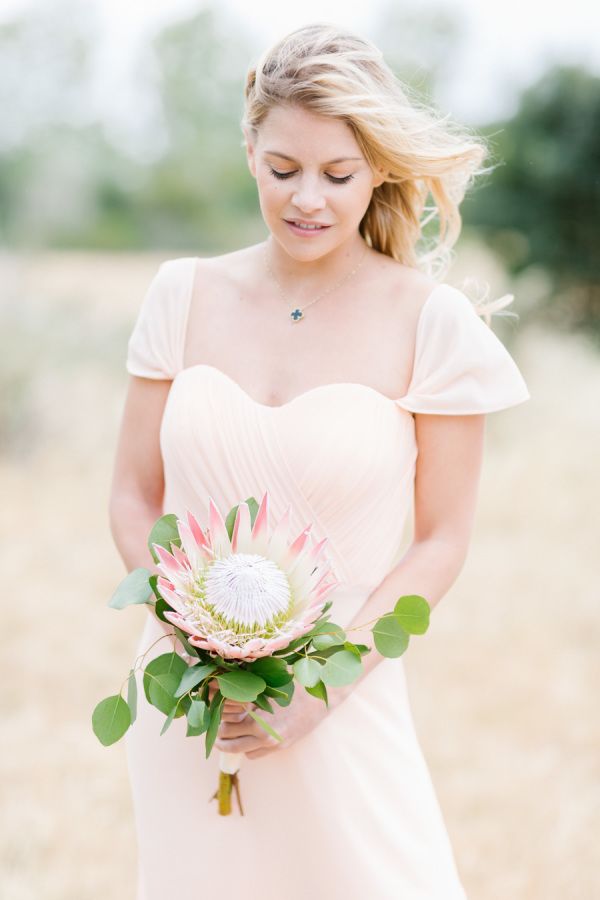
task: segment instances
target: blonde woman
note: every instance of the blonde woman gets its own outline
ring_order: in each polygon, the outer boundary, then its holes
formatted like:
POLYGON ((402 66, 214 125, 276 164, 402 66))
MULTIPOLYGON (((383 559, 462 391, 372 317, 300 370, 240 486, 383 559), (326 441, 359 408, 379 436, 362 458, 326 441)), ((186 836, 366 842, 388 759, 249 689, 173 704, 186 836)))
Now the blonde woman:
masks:
MULTIPOLYGON (((210 495, 222 510, 268 489, 275 521, 292 505, 296 531, 312 521, 314 538, 327 537, 339 587, 334 594, 334 620, 348 628, 375 620, 403 594, 421 594, 435 608, 458 576, 469 548, 482 458, 485 414, 527 401, 530 393, 514 361, 465 293, 443 280, 460 227, 459 204, 487 154, 482 141, 411 99, 371 42, 332 25, 316 24, 295 30, 265 52, 248 73, 242 126, 248 162, 269 236, 263 242, 212 258, 176 258, 162 264, 149 287, 128 345, 127 368, 131 375, 116 458, 110 517, 115 541, 128 569, 152 565, 145 543, 151 524, 165 511, 183 517, 187 508, 206 523, 210 495), (414 494, 414 536, 406 552, 397 560, 405 521, 414 494), (432 211, 439 221, 439 237, 424 247, 422 229, 432 211)), ((329 707, 298 688, 289 706, 276 708, 272 723, 284 742, 279 743, 258 727, 243 705, 227 702, 215 748, 246 753, 241 778, 245 814, 220 817, 210 799, 217 780, 218 752, 206 760, 201 740, 185 737, 185 717, 158 736, 165 717, 145 703, 126 739, 139 851, 139 900, 188 900, 226 893, 255 900, 326 898, 396 900, 452 900, 465 897, 448 835, 411 717, 402 659, 383 659, 374 649, 364 659, 364 676, 348 687, 329 690, 329 707)), ((166 628, 150 612, 139 640, 140 653, 166 628)), ((372 644, 369 628, 350 633, 353 641, 372 644)), ((162 641, 150 653, 166 652, 162 641)))

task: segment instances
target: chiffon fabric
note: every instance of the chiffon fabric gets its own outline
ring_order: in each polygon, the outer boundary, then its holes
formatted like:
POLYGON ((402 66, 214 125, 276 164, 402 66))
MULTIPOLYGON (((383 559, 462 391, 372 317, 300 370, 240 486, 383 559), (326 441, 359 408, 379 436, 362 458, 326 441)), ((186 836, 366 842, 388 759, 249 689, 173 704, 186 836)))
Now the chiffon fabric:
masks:
MULTIPOLYGON (((225 513, 242 499, 269 491, 271 521, 277 521, 291 504, 293 538, 310 522, 315 540, 325 536, 339 586, 330 596, 332 621, 347 625, 394 564, 411 502, 417 453, 414 413, 453 415, 490 413, 525 402, 531 395, 511 355, 461 291, 443 282, 433 289, 418 315, 413 374, 406 395, 393 399, 364 384, 339 382, 313 388, 276 407, 259 403, 225 372, 207 363, 183 367, 183 350, 197 258, 172 259, 162 264, 145 293, 128 345, 126 371, 140 377, 172 380, 160 429, 165 482, 163 510, 183 518, 189 509, 202 525, 208 522, 208 497, 225 513)), ((382 660, 316 728, 289 747, 243 763, 240 775, 244 815, 219 816, 213 796, 218 776, 218 750, 205 759, 204 737, 186 737, 186 717, 179 718, 160 736, 164 716, 146 702, 139 677, 139 710, 125 738, 138 845, 138 900, 192 900, 226 893, 256 900, 327 898, 350 900, 458 900, 466 897, 439 802, 413 723, 402 658, 382 660)), ((138 640, 137 653, 143 653, 163 632, 150 612, 138 640)), ((151 648, 144 662, 173 648, 167 637, 151 648)))

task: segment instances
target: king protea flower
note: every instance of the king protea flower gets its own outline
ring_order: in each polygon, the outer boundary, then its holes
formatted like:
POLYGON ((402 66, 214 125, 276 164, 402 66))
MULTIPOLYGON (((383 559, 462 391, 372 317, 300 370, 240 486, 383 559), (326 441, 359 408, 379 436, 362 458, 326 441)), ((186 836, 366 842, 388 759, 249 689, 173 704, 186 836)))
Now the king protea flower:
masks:
POLYGON ((213 500, 209 497, 209 525, 204 532, 191 512, 187 511, 187 521, 177 520, 181 548, 171 543, 172 553, 154 542, 153 547, 160 561, 156 566, 163 575, 156 581, 161 594, 174 611, 165 611, 164 617, 189 635, 189 643, 227 659, 250 661, 273 653, 309 631, 322 612, 326 597, 338 584, 325 553, 327 537, 317 542, 310 533, 312 525, 307 525, 293 541, 289 539, 290 506, 271 531, 269 527, 269 498, 267 490, 260 503, 253 526, 247 502, 239 503, 230 540, 225 522, 213 500))

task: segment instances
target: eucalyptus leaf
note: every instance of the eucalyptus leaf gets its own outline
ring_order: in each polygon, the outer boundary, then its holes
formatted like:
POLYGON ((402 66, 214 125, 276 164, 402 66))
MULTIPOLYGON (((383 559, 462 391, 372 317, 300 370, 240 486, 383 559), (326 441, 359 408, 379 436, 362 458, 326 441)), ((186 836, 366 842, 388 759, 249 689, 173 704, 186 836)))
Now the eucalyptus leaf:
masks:
POLYGON ((173 625, 174 631, 177 638, 179 642, 182 646, 187 654, 195 658, 197 658, 196 648, 188 642, 188 635, 179 628, 173 625))
POLYGON ((189 666, 183 675, 175 693, 175 697, 179 697, 198 685, 201 681, 217 669, 214 665, 201 665, 189 666))
POLYGON ((382 656, 390 658, 395 658, 401 656, 407 648, 409 643, 409 635, 402 626, 399 620, 394 613, 389 613, 380 618, 373 627, 372 631, 374 638, 375 647, 382 656))
POLYGON ((248 671, 262 678, 270 686, 277 687, 288 683, 292 677, 284 660, 271 657, 262 657, 253 662, 248 671))
POLYGON ((174 705, 167 717, 162 727, 160 733, 160 737, 164 734, 170 726, 174 718, 178 707, 174 705))
POLYGON ((109 608, 122 609, 130 605, 141 604, 147 604, 152 605, 154 601, 153 593, 149 583, 150 572, 147 568, 141 567, 134 569, 119 583, 108 604, 109 608))
POLYGON ((425 598, 419 595, 404 595, 397 600, 394 609, 394 613, 399 620, 404 630, 410 634, 422 634, 426 632, 430 623, 430 607, 425 598))
POLYGON ((97 704, 92 715, 92 723, 93 731, 104 746, 108 746, 116 742, 125 734, 131 723, 131 715, 129 707, 123 698, 118 694, 104 699, 97 704))
POLYGON ((209 709, 209 724, 206 732, 205 745, 206 759, 209 756, 217 736, 219 726, 221 719, 221 715, 225 698, 218 689, 214 694, 209 709))
POLYGON ((305 690, 310 694, 324 701, 328 708, 328 696, 326 686, 321 680, 318 684, 313 687, 305 687, 305 690))
POLYGON ((166 602, 161 595, 156 601, 154 608, 155 615, 162 621, 166 623, 167 625, 172 626, 172 624, 164 615, 165 611, 172 611, 172 607, 166 602))
POLYGON ((161 596, 158 586, 158 574, 154 573, 150 575, 149 582, 151 589, 156 597, 157 601, 161 596))
POLYGON ((137 683, 134 669, 131 668, 128 679, 128 684, 127 703, 130 710, 131 720, 131 724, 135 723, 137 712, 137 683))
POLYGON ((241 670, 227 672, 216 677, 220 690, 223 696, 228 699, 241 702, 253 701, 266 687, 266 683, 264 679, 245 670, 241 670))
POLYGON ((312 646, 318 650, 323 650, 330 647, 344 644, 346 639, 346 635, 342 628, 334 623, 330 622, 320 623, 317 629, 313 629, 312 646))
POLYGON ((164 674, 154 675, 150 675, 149 692, 150 703, 166 715, 170 713, 176 705, 177 699, 174 694, 180 679, 174 672, 164 674))
POLYGON ((351 683, 359 676, 362 671, 362 662, 353 652, 346 650, 341 650, 327 659, 326 663, 321 667, 321 680, 327 685, 333 687, 343 686, 351 683))
POLYGON ((254 703, 260 708, 272 714, 274 713, 274 709, 267 698, 263 692, 255 698, 254 703))
POLYGON ((177 518, 175 514, 166 514, 158 519, 154 524, 148 538, 148 547, 155 563, 160 563, 159 558, 154 549, 152 544, 157 544, 172 552, 171 544, 181 547, 181 541, 177 526, 177 518))
POLYGON ((195 729, 202 729, 203 732, 208 727, 209 721, 208 706, 201 700, 192 700, 190 707, 187 714, 187 720, 190 726, 195 729))
POLYGON ((177 680, 173 692, 179 684, 184 673, 188 668, 187 663, 177 654, 173 652, 163 654, 151 660, 146 666, 144 670, 143 683, 144 691, 148 702, 152 703, 149 693, 149 689, 151 681, 151 676, 165 675, 173 673, 177 680))
MULTIPOLYGON (((225 519, 225 525, 230 539, 231 541, 239 504, 238 504, 231 508, 225 519)), ((250 497, 245 500, 249 508, 251 528, 253 527, 259 507, 258 503, 254 497, 250 497)))
POLYGON ((285 707, 289 705, 293 696, 294 690, 294 680, 292 679, 289 683, 275 688, 268 686, 265 689, 264 693, 272 697, 278 705, 285 707))
POLYGON ((249 708, 248 712, 258 723, 262 728, 279 741, 283 740, 281 736, 260 716, 255 712, 249 708))
POLYGON ((347 641, 343 644, 344 649, 355 654, 360 661, 361 658, 361 653, 359 647, 351 642, 347 641))
POLYGON ((322 666, 316 660, 305 657, 303 657, 293 664, 294 675, 303 686, 308 687, 314 687, 321 679, 322 666))

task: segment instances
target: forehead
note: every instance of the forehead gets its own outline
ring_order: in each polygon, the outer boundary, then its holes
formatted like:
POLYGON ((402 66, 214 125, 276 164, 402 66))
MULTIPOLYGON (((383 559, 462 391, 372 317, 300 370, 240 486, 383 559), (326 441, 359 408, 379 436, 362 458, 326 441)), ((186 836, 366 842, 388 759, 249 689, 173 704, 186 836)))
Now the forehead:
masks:
POLYGON ((317 114, 300 106, 278 105, 269 110, 258 131, 258 146, 263 151, 277 151, 294 159, 330 160, 339 157, 364 159, 363 155, 349 125, 341 119, 317 114))

